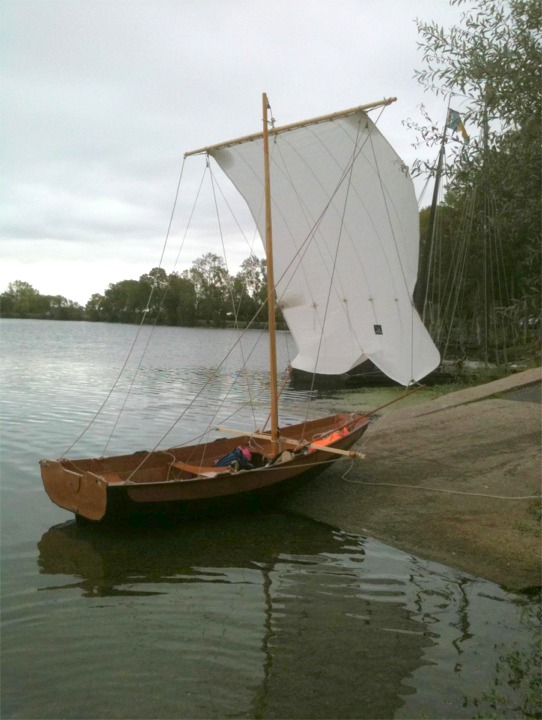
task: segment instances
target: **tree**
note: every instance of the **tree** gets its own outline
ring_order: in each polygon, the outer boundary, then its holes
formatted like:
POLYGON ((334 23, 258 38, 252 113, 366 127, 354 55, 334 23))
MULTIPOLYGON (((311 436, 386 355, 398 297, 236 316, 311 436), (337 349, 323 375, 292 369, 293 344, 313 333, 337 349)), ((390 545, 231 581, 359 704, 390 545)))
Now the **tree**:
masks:
POLYGON ((197 320, 206 324, 215 325, 221 325, 225 322, 227 310, 230 305, 228 296, 230 279, 223 259, 213 253, 207 253, 193 262, 192 268, 184 274, 185 278, 192 281, 195 291, 197 320))
POLYGON ((112 284, 110 284, 104 295, 103 303, 101 305, 101 312, 105 320, 111 322, 120 322, 129 323, 140 322, 141 318, 146 307, 148 296, 148 289, 144 284, 134 280, 125 280, 112 284))
MULTIPOLYGON (((463 15, 459 24, 447 31, 435 23, 417 22, 425 68, 416 72, 419 82, 428 90, 462 103, 463 120, 471 129, 472 138, 468 145, 457 143, 447 174, 450 180, 445 201, 459 224, 462 216, 470 214, 470 249, 464 265, 473 277, 469 291, 464 294, 462 309, 467 314, 486 314, 483 336, 487 336, 491 323, 497 333, 496 316, 513 318, 512 331, 521 306, 527 314, 540 307, 540 230, 542 168, 540 150, 542 99, 542 4, 537 0, 477 0, 463 15), (488 258, 495 260, 492 269, 487 264, 488 258), (491 308, 481 307, 489 299, 491 308)), ((439 141, 439 124, 427 118, 428 124, 420 129, 423 137, 429 144, 439 141)), ((452 5, 467 5, 467 0, 450 0, 452 5)))
POLYGON ((87 302, 85 306, 85 310, 86 318, 90 321, 99 321, 103 319, 102 312, 102 305, 104 301, 104 296, 98 293, 94 293, 91 297, 87 302))
POLYGON ((77 303, 70 300, 60 295, 54 296, 39 296, 42 298, 44 307, 47 307, 43 316, 51 319, 60 320, 82 320, 84 312, 82 307, 77 303))
POLYGON ((165 271, 161 268, 155 267, 147 274, 142 275, 139 279, 141 296, 141 300, 144 300, 147 311, 147 321, 160 321, 159 315, 160 311, 168 285, 168 277, 165 271))
POLYGON ((78 303, 71 301, 60 295, 42 295, 27 282, 17 280, 9 284, 7 289, 0 297, 2 305, 2 314, 6 317, 30 318, 64 320, 83 320, 84 310, 78 303))
POLYGON ((232 293, 237 319, 248 322, 254 320, 264 321, 268 318, 265 306, 267 294, 266 281, 266 261, 252 254, 242 262, 240 270, 233 280, 232 287, 232 293))
POLYGON ((40 293, 28 283, 20 280, 16 280, 8 285, 6 292, 2 294, 2 305, 4 314, 12 314, 19 317, 26 317, 38 313, 40 309, 40 293))
POLYGON ((164 321, 166 325, 189 326, 194 326, 196 318, 196 295, 194 286, 190 279, 181 277, 176 273, 169 274, 167 290, 163 300, 163 309, 164 321))
MULTIPOLYGON (((489 109, 490 119, 498 121, 498 132, 521 129, 540 119, 540 100, 542 92, 540 81, 541 73, 542 6, 538 0, 478 0, 462 17, 461 23, 446 32, 439 24, 417 21, 418 32, 424 38, 420 43, 426 68, 415 73, 419 82, 428 90, 445 96, 458 95, 467 100, 467 119, 481 127, 489 109)), ((469 0, 450 0, 451 5, 466 5, 469 0)))

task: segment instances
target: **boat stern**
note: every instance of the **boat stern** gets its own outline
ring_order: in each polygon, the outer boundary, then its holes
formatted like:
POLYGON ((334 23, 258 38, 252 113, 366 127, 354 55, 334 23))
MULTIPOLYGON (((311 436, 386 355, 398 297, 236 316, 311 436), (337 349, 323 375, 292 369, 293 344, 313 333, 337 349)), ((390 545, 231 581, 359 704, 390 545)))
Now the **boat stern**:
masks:
POLYGON ((107 504, 107 482, 102 478, 92 473, 82 471, 80 472, 66 468, 61 460, 52 460, 44 459, 40 461, 41 474, 44 487, 51 501, 62 508, 91 520, 101 520, 105 515, 107 504))

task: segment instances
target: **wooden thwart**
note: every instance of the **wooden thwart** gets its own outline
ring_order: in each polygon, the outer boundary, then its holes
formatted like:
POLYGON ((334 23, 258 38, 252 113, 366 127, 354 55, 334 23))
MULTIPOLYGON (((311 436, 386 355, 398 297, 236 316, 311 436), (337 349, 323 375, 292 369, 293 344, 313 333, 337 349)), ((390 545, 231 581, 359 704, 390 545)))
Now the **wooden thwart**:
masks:
POLYGON ((176 461, 171 463, 170 462, 170 467, 188 472, 197 475, 202 475, 215 476, 223 472, 227 471, 227 468, 217 468, 216 466, 208 467, 192 465, 181 461, 176 461))

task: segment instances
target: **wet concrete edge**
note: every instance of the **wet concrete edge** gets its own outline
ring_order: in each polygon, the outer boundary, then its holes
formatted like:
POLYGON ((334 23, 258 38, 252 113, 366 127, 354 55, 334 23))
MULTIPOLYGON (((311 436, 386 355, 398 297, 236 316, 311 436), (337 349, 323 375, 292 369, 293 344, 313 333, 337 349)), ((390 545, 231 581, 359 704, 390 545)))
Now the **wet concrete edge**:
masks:
POLYGON ((311 484, 287 498, 281 507, 347 531, 378 539, 394 547, 492 581, 513 590, 542 585, 542 557, 540 536, 542 419, 540 400, 541 368, 533 368, 492 382, 444 395, 427 403, 388 412, 374 422, 358 448, 366 454, 366 459, 349 468, 347 463, 339 463, 311 484))

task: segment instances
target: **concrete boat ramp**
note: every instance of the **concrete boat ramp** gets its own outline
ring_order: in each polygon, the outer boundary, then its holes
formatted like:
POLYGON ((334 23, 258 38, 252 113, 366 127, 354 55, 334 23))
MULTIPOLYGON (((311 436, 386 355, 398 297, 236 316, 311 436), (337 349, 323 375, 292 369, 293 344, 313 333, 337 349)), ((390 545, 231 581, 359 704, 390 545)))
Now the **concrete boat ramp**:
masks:
MULTIPOLYGON (((493 581, 511 590, 541 586, 541 407, 541 368, 534 368, 482 385, 444 395, 427 403, 400 409, 398 403, 376 419, 357 448, 366 454, 366 460, 340 463, 283 502, 284 508, 354 533, 378 539, 397 548, 493 581)), ((354 393, 349 399, 349 405, 356 404, 354 393)))

